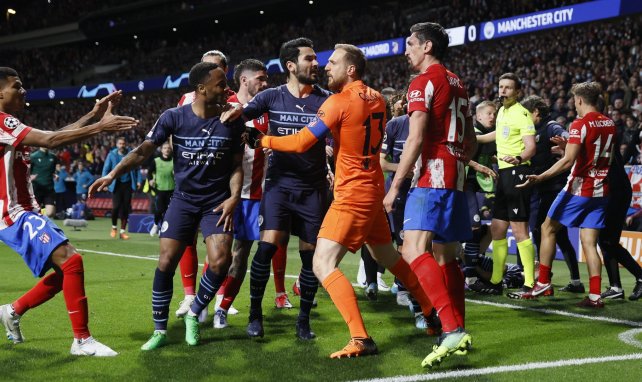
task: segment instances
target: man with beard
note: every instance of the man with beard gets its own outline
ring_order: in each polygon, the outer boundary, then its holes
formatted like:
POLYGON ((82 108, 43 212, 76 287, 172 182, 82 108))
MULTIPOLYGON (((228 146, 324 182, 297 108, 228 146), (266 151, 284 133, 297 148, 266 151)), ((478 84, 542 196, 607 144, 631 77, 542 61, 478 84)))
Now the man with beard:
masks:
POLYGON ((317 116, 298 134, 283 137, 261 136, 249 139, 251 145, 257 145, 277 151, 303 153, 314 148, 330 131, 335 139, 334 150, 336 157, 335 197, 323 221, 314 257, 314 272, 325 288, 349 327, 351 339, 344 348, 331 354, 331 358, 355 357, 377 354, 377 346, 366 330, 352 285, 337 266, 348 251, 354 252, 365 243, 375 259, 399 278, 419 301, 425 314, 430 314, 432 306, 413 272, 392 245, 392 240, 385 212, 382 206, 384 192, 384 181, 379 159, 383 140, 386 105, 383 96, 365 85, 361 79, 365 71, 366 61, 364 54, 357 46, 338 43, 325 68, 330 89, 339 93, 327 99, 319 109, 317 116))
MULTIPOLYGON (((310 329, 309 316, 318 286, 318 281, 312 269, 312 261, 318 234, 327 205, 326 164, 325 142, 319 140, 309 151, 299 154, 273 152, 267 171, 264 191, 259 213, 260 239, 256 254, 251 265, 250 293, 251 303, 247 334, 251 337, 264 337, 262 310, 262 300, 270 274, 270 262, 278 247, 287 243, 292 226, 296 227, 299 238, 299 248, 302 264, 300 276, 300 310, 296 326, 296 336, 306 341, 316 336, 310 329)), ((241 115, 248 119, 260 118, 265 112, 269 114, 269 135, 284 136, 298 133, 305 125, 313 120, 320 106, 331 93, 317 86, 318 77, 318 64, 312 41, 302 37, 285 42, 280 48, 280 59, 282 66, 288 73, 287 84, 261 92, 243 107, 237 107, 223 116, 233 120, 241 115)))

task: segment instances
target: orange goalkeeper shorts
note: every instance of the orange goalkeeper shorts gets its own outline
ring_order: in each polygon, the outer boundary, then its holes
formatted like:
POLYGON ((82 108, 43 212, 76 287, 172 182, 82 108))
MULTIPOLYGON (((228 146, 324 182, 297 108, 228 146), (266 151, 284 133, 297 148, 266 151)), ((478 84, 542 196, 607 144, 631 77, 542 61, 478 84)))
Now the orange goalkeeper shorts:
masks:
POLYGON ((355 252, 366 243, 373 245, 384 244, 388 243, 392 241, 390 230, 385 211, 382 205, 375 209, 351 204, 337 203, 333 202, 330 207, 322 223, 318 237, 334 241, 348 248, 349 251, 355 252))

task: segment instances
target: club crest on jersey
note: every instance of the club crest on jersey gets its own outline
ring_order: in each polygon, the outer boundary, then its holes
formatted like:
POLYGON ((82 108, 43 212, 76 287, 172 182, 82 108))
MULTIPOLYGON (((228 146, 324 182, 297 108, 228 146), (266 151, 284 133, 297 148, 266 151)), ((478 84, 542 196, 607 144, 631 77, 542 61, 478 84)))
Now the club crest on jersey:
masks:
POLYGON ((40 241, 44 244, 46 244, 50 242, 51 240, 51 238, 47 233, 43 233, 39 238, 40 241))
POLYGON ((11 130, 15 129, 16 128, 20 125, 20 121, 17 118, 9 116, 5 118, 4 123, 5 127, 11 130))
POLYGON ((162 233, 166 232, 169 227, 169 223, 166 221, 164 221, 161 226, 161 233, 162 233))
POLYGON ((322 111, 324 110, 318 110, 317 115, 318 118, 323 118, 325 115, 326 114, 322 111))

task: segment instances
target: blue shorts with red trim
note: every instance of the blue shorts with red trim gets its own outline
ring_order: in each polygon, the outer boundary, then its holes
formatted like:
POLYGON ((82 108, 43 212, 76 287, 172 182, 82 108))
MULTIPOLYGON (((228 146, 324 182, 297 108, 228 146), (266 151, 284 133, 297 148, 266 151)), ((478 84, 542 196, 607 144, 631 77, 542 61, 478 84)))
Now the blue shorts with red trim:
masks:
POLYGON ((255 241, 259 240, 259 218, 260 200, 242 199, 240 203, 237 206, 234 213, 234 238, 238 240, 251 241, 255 241))
POLYGON ((413 230, 430 231, 435 233, 434 241, 445 243, 470 240, 472 236, 472 230, 469 218, 468 205, 466 195, 461 191, 446 189, 424 188, 417 187, 411 189, 408 195, 404 215, 403 227, 404 231, 413 230))
POLYGON ((19 253, 35 277, 42 277, 51 268, 52 264, 50 258, 55 249, 68 242, 64 232, 46 217, 27 210, 12 225, 0 231, 0 240, 16 252, 19 253))
POLYGON ((608 202, 608 197, 584 197, 571 194, 565 191, 561 191, 555 199, 548 212, 548 217, 559 222, 566 227, 572 227, 600 229, 605 227, 605 213, 608 202))

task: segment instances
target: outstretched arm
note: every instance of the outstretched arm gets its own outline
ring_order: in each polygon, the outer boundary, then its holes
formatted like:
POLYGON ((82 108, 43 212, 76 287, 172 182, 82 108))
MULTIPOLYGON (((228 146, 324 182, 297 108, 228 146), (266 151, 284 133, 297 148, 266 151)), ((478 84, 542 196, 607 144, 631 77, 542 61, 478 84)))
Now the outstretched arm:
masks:
POLYGON ((110 102, 108 107, 100 121, 85 127, 66 128, 56 131, 46 131, 35 129, 31 129, 22 142, 23 145, 41 147, 54 148, 83 140, 104 131, 121 131, 128 130, 134 127, 138 124, 138 120, 131 117, 113 115, 111 111, 113 106, 110 102))
POLYGON ((298 133, 292 135, 279 137, 273 136, 262 136, 259 141, 260 147, 267 148, 277 151, 283 152, 302 153, 308 150, 316 144, 329 130, 321 120, 318 120, 315 126, 323 125, 323 127, 312 130, 308 125, 298 133))
POLYGON ((516 188, 520 188, 536 184, 560 174, 570 169, 574 163, 581 150, 581 144, 568 144, 566 147, 564 156, 551 167, 543 173, 539 175, 528 175, 526 182, 516 186, 516 188))
POLYGON ((117 166, 106 175, 102 177, 92 184, 89 190, 89 198, 95 193, 105 190, 113 181, 115 179, 134 168, 141 165, 147 158, 153 154, 157 147, 154 143, 146 139, 142 144, 127 154, 117 166))
POLYGON ((75 122, 69 125, 64 127, 59 130, 71 130, 81 128, 87 126, 92 119, 102 119, 111 101, 114 108, 119 104, 122 97, 122 91, 118 90, 108 95, 97 101, 92 110, 88 113, 75 122))

